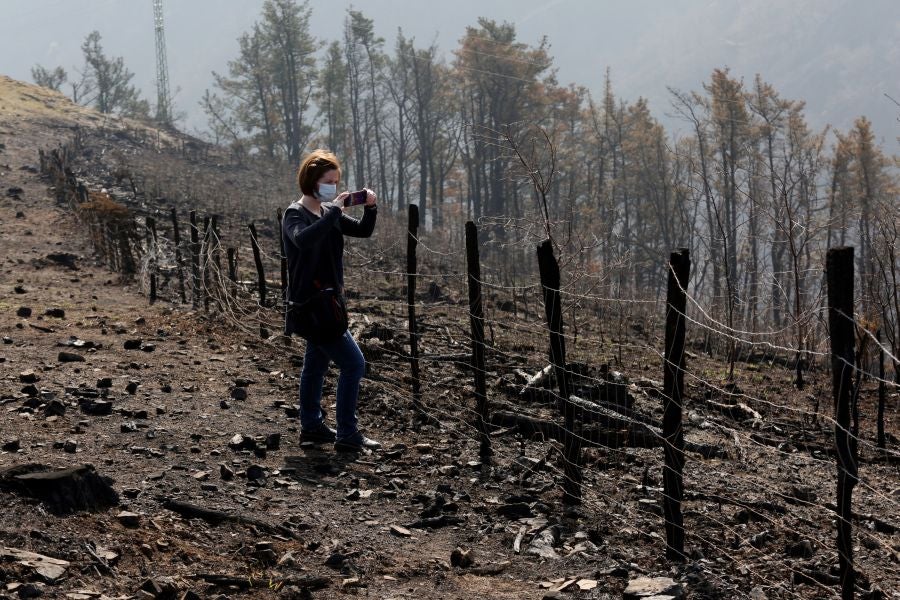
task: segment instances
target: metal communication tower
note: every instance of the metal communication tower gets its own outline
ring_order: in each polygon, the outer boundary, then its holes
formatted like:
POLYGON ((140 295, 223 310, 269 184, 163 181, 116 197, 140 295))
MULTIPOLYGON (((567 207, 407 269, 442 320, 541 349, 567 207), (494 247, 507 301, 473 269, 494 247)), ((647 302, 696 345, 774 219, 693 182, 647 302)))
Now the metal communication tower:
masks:
POLYGON ((156 118, 160 123, 171 124, 172 120, 172 112, 171 99, 169 91, 169 83, 164 28, 162 0, 153 0, 157 67, 157 90, 158 94, 156 118))

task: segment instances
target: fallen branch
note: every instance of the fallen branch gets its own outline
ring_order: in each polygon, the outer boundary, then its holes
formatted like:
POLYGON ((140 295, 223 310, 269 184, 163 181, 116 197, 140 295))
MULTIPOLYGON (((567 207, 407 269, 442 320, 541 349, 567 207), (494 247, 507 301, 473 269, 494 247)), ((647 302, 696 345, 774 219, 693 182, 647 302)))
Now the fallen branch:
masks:
POLYGON ((231 522, 251 526, 266 533, 283 535, 291 538, 295 538, 295 533, 288 528, 280 525, 273 526, 263 521, 249 517, 236 515, 178 500, 167 498, 162 501, 163 507, 177 513, 186 518, 199 518, 212 524, 216 525, 226 522, 231 522))
POLYGON ((693 398, 694 401, 709 407, 726 416, 736 421, 741 422, 748 420, 762 420, 762 415, 744 403, 722 403, 706 398, 701 394, 693 398))

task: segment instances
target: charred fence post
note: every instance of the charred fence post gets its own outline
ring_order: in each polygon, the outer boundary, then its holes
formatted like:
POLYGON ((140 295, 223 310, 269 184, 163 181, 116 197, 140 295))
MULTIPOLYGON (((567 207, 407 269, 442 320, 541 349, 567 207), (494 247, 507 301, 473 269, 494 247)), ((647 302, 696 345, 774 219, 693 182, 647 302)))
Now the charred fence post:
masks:
POLYGON ((853 398, 854 347, 853 301, 854 287, 854 249, 850 247, 830 248, 826 256, 826 266, 829 328, 831 343, 831 365, 835 412, 835 442, 838 469, 837 490, 838 528, 837 543, 842 600, 854 598, 855 573, 853 565, 853 543, 851 537, 852 491, 858 480, 857 439, 851 434, 851 417, 853 398))
POLYGON ((877 419, 877 447, 881 449, 886 449, 886 438, 884 426, 884 418, 886 398, 885 365, 885 352, 882 344, 881 329, 879 328, 876 333, 876 338, 879 348, 879 373, 878 396, 877 419))
POLYGON ((421 393, 420 370, 418 350, 418 336, 415 305, 415 294, 417 265, 416 250, 418 241, 417 232, 419 221, 418 206, 410 203, 408 215, 407 248, 407 295, 410 353, 410 361, 412 378, 413 398, 413 406, 420 415, 426 414, 421 403, 421 393))
POLYGON ((553 253, 552 241, 548 238, 538 246, 537 253, 546 317, 550 333, 550 360, 554 370, 560 394, 560 404, 564 417, 563 439, 565 460, 564 471, 565 480, 563 501, 567 504, 581 504, 581 438, 575 430, 575 406, 570 400, 569 379, 567 369, 560 292, 561 279, 558 263, 553 253))
POLYGON ((236 253, 235 248, 229 247, 226 251, 228 266, 228 275, 231 282, 236 284, 237 280, 237 270, 236 253))
POLYGON ((200 293, 200 272, 199 255, 200 251, 199 234, 196 210, 191 210, 189 214, 190 224, 190 232, 191 242, 190 246, 191 256, 192 284, 192 305, 195 309, 199 307, 200 293))
POLYGON ((211 287, 209 279, 209 275, 211 228, 211 217, 208 215, 204 217, 203 230, 204 231, 202 243, 200 269, 203 289, 204 311, 208 312, 209 308, 211 287))
POLYGON ((472 340, 472 366, 474 371, 475 393, 477 407, 476 426, 480 439, 480 458, 483 466, 488 463, 492 454, 488 426, 489 419, 486 386, 485 344, 484 339, 484 315, 483 311, 478 232, 474 222, 468 221, 465 226, 469 306, 472 340))
POLYGON ((186 296, 184 276, 183 266, 183 262, 180 245, 181 241, 176 207, 172 207, 171 212, 171 217, 173 229, 173 239, 175 254, 176 267, 179 285, 179 292, 182 303, 186 303, 186 296))
POLYGON ((218 215, 213 215, 211 221, 211 228, 212 240, 211 244, 213 264, 215 265, 217 282, 216 288, 218 289, 222 271, 221 264, 221 240, 218 219, 218 215))
POLYGON ((149 255, 148 264, 150 289, 149 298, 149 303, 154 304, 157 298, 157 250, 158 244, 155 219, 149 216, 145 219, 147 230, 147 240, 149 255))
POLYGON ((251 244, 258 277, 258 289, 260 306, 264 308, 266 305, 266 293, 267 295, 265 275, 258 242, 258 237, 254 223, 250 222, 248 226, 251 236, 251 244))
POLYGON ((283 216, 283 212, 280 206, 277 210, 277 235, 279 247, 279 252, 281 276, 281 295, 282 305, 286 307, 287 298, 288 276, 287 261, 282 228, 283 216))
POLYGON ((666 536, 666 559, 673 561, 683 561, 685 557, 684 549, 685 537, 681 506, 683 495, 683 469, 685 462, 682 417, 684 383, 686 326, 685 322, 686 300, 686 288, 690 271, 689 249, 681 248, 670 253, 666 309, 662 434, 664 439, 664 452, 663 483, 664 487, 663 508, 666 536))

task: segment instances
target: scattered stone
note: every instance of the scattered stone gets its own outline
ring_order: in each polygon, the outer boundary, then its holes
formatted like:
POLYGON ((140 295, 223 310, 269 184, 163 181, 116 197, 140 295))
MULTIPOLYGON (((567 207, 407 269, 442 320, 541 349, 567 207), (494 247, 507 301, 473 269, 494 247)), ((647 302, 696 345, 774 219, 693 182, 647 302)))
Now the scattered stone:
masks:
POLYGON ((120 511, 116 517, 120 523, 126 527, 135 528, 139 526, 141 518, 139 514, 128 511, 120 511))
POLYGON ((351 557, 338 552, 334 552, 328 556, 325 562, 325 566, 333 568, 339 568, 351 557))
POLYGON ((40 392, 36 386, 32 384, 24 386, 21 390, 22 393, 29 397, 34 397, 38 396, 40 392))
POLYGON ((62 351, 58 355, 58 361, 63 363, 78 362, 85 362, 86 359, 82 355, 75 353, 62 351))
POLYGON ((221 408, 226 410, 230 408, 230 403, 229 405, 228 401, 223 399, 222 401, 221 399, 219 404, 221 408))
POLYGON ((0 546, 0 559, 7 560, 14 560, 20 565, 33 569, 41 578, 51 583, 63 576, 70 563, 67 561, 27 551, 14 548, 0 546))
POLYGON ((23 318, 27 318, 31 317, 32 313, 32 308, 23 306, 17 309, 16 316, 23 318))
POLYGON ((236 387, 232 389, 232 390, 230 395, 232 399, 240 401, 246 400, 248 393, 246 388, 242 387, 236 387))
POLYGON ((521 502, 517 503, 512 503, 499 506, 496 512, 501 516, 513 519, 528 518, 534 516, 530 506, 526 503, 521 502))
POLYGON ((220 464, 220 476, 222 480, 229 481, 233 479, 234 475, 234 471, 225 464, 220 464))
POLYGON ((274 451, 280 450, 281 433, 272 433, 267 435, 265 444, 268 449, 274 451))
POLYGON ((588 591, 596 588, 598 584, 598 581, 590 579, 581 579, 575 582, 581 591, 588 591))
POLYGON ((77 450, 77 441, 70 439, 68 439, 64 442, 63 449, 66 453, 70 453, 74 454, 77 450))
POLYGON ((19 378, 20 382, 28 384, 29 383, 34 383, 40 380, 40 377, 32 370, 27 370, 19 373, 19 378))
POLYGON ((128 421, 120 425, 120 433, 130 433, 138 431, 138 425, 133 421, 128 421))
POLYGON ((99 389, 111 388, 113 382, 111 377, 103 377, 98 380, 95 387, 99 389))
POLYGON ((20 439, 11 439, 13 440, 4 441, 0 447, 1 451, 12 452, 18 452, 20 448, 20 439))
POLYGON ((65 310, 61 308, 51 308, 44 311, 44 315, 49 317, 62 319, 65 318, 65 310))
POLYGON ((45 406, 44 410, 46 416, 64 416, 66 412, 66 405, 61 401, 57 399, 51 399, 45 406))
POLYGON ((126 339, 123 346, 125 350, 136 350, 141 348, 142 344, 142 339, 126 339))
POLYGON ((390 525, 390 533, 396 536, 401 537, 405 537, 407 538, 412 537, 412 532, 408 529, 404 527, 397 525, 390 525))
POLYGON ((259 542, 255 545, 252 555, 263 564, 268 566, 275 565, 278 561, 278 556, 274 549, 274 543, 267 541, 259 542))
POLYGON ((104 400, 88 400, 80 404, 81 411, 87 414, 97 416, 104 416, 111 415, 113 406, 112 402, 104 400))
POLYGON ((127 385, 125 389, 128 394, 133 395, 135 394, 139 385, 140 384, 136 381, 130 381, 127 385))
POLYGON ((817 493, 812 487, 804 486, 792 486, 791 492, 790 494, 793 498, 802 502, 813 503, 817 501, 817 493))
POLYGON ((812 542, 808 540, 801 540, 788 546, 786 550, 787 555, 793 558, 800 558, 807 559, 812 557, 815 552, 812 542))
POLYGON ((554 547, 558 540, 557 530, 553 527, 547 527, 537 534, 527 547, 526 553, 549 559, 559 559, 560 555, 556 551, 554 547))
POLYGON ((151 344, 147 343, 149 344, 144 344, 139 348, 144 352, 149 353, 154 352, 156 348, 156 344, 151 344))
POLYGON ((246 469, 246 475, 249 482, 260 484, 264 484, 266 478, 266 474, 264 468, 259 465, 252 465, 246 469))
POLYGON ((235 434, 228 443, 229 447, 234 450, 255 450, 257 446, 257 442, 251 437, 240 434, 235 434))
POLYGON ((474 554, 472 550, 464 550, 458 547, 452 551, 450 557, 450 562, 452 566, 462 568, 468 568, 474 564, 474 554))
POLYGON ((636 600, 649 598, 655 596, 666 596, 678 599, 683 597, 684 590, 682 584, 675 582, 673 579, 665 577, 639 577, 630 581, 623 593, 624 600, 636 600))

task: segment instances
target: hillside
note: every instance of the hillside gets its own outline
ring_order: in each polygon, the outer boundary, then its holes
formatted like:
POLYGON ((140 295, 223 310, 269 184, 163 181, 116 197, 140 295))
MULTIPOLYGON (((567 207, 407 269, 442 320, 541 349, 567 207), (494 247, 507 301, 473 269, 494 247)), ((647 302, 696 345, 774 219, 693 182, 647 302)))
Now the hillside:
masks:
MULTIPOLYGON (((0 77, 0 330, 0 500, 6 505, 0 531, 0 597, 101 598, 334 598, 358 595, 382 598, 650 598, 740 598, 838 598, 834 569, 834 472, 829 374, 813 364, 809 388, 799 393, 775 357, 742 356, 734 383, 721 384, 726 363, 691 344, 686 385, 685 562, 666 561, 662 505, 663 454, 657 427, 662 415, 661 307, 584 296, 577 327, 568 329, 568 366, 583 407, 583 503, 575 507, 563 504, 564 460, 552 427, 530 432, 517 417, 538 425, 558 422, 551 377, 528 379, 547 365, 547 338, 537 285, 519 282, 507 287, 503 274, 486 269, 487 377, 493 457, 482 467, 475 421, 466 281, 459 234, 421 234, 417 307, 422 368, 421 412, 414 409, 407 323, 405 237, 402 220, 385 213, 376 238, 348 247, 352 329, 370 365, 360 398, 360 423, 384 448, 358 457, 299 443, 295 403, 304 342, 278 335, 280 308, 258 300, 245 223, 256 218, 270 284, 278 286, 274 208, 291 201, 289 184, 213 148, 188 149, 186 137, 102 116, 34 86, 0 77), (173 234, 165 221, 172 207, 183 224, 188 210, 221 218, 221 240, 241 256, 234 282, 211 260, 206 310, 178 298, 173 234), (73 178, 91 195, 121 202, 136 233, 137 273, 112 272, 82 202, 72 210, 63 183, 40 170, 38 155, 67 145, 73 178), (148 304, 149 275, 159 275, 158 301, 148 304), (148 217, 156 217, 159 241, 147 243, 148 217)), ((898 598, 900 549, 896 406, 888 413, 889 453, 873 447, 874 381, 862 387, 861 480, 853 500, 860 598, 898 598)), ((335 377, 331 372, 324 391, 332 407, 335 377)))

